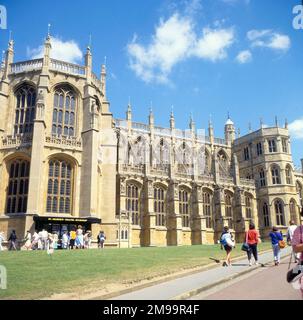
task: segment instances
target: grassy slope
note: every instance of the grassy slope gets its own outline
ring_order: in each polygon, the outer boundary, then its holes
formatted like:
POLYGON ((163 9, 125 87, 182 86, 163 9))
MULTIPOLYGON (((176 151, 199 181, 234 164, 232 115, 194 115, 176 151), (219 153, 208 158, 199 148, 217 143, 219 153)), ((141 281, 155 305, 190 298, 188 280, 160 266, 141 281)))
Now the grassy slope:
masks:
MULTIPOLYGON (((0 290, 0 299, 32 299, 44 297, 56 293, 75 291, 90 287, 102 288, 105 283, 131 281, 149 278, 159 275, 166 275, 184 269, 206 265, 213 261, 209 258, 222 259, 224 254, 219 245, 195 246, 152 248, 122 249, 88 250, 56 251, 52 257, 48 256, 45 252, 38 251, 0 252, 0 264, 7 268, 8 278, 8 290, 0 290)), ((270 243, 261 243, 259 250, 270 249, 270 243)), ((240 249, 241 245, 239 244, 233 254, 234 257, 243 254, 240 249)))

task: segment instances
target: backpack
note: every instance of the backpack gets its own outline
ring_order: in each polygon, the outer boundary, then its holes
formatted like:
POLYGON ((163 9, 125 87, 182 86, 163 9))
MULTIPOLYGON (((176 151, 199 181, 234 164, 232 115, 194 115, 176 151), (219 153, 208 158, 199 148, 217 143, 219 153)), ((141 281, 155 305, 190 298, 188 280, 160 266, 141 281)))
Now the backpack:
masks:
POLYGON ((223 235, 222 233, 220 240, 221 245, 226 246, 227 244, 225 236, 223 239, 223 237, 224 233, 223 235))

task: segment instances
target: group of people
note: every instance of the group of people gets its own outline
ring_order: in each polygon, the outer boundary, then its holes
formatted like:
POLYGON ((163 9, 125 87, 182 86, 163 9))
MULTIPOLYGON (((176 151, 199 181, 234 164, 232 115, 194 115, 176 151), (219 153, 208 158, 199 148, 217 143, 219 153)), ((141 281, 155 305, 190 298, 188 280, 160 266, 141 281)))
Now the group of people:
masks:
MULTIPOLYGON (((248 260, 249 266, 252 266, 252 256, 254 257, 255 265, 258 265, 258 245, 261 241, 260 236, 258 232, 255 227, 254 223, 250 223, 249 230, 245 233, 244 244, 246 245, 246 249, 248 260)), ((296 225, 294 221, 290 221, 290 225, 287 231, 287 243, 291 246, 293 246, 293 250, 292 253, 295 263, 299 262, 301 258, 303 261, 303 254, 300 253, 303 251, 303 244, 302 240, 303 236, 300 237, 300 230, 303 228, 296 225)), ((271 232, 269 233, 269 237, 271 241, 275 266, 278 266, 280 264, 281 256, 281 249, 286 246, 282 233, 277 227, 273 227, 271 232)), ((235 241, 228 227, 226 226, 220 238, 221 248, 226 251, 226 258, 224 262, 223 261, 223 266, 231 266, 231 254, 234 247, 235 249, 235 241)))
MULTIPOLYGON (((22 249, 29 250, 42 250, 57 249, 60 247, 65 250, 70 249, 90 249, 92 241, 92 232, 89 230, 85 232, 80 224, 77 228, 73 228, 70 232, 66 231, 63 232, 61 239, 60 240, 57 232, 50 233, 44 229, 40 232, 36 231, 32 235, 30 231, 27 231, 25 238, 23 240, 24 244, 22 249)), ((11 250, 17 250, 18 246, 16 241, 18 240, 15 229, 14 231, 13 229, 8 239, 9 244, 8 249, 11 250)), ((103 249, 106 237, 104 231, 100 231, 97 237, 98 247, 103 249)), ((3 232, 0 232, 0 251, 4 250, 2 244, 5 240, 3 232)))

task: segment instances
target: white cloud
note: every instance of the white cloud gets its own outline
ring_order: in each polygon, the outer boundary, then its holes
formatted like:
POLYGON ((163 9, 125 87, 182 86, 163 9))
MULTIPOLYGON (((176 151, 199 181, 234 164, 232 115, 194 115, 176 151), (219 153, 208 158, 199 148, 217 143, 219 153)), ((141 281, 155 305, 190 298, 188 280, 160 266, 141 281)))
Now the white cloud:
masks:
POLYGON ((247 38, 252 42, 251 46, 254 47, 264 47, 280 51, 288 51, 291 45, 291 41, 290 38, 286 35, 277 33, 267 29, 265 30, 250 30, 247 34, 247 38))
POLYGON ((159 25, 155 27, 155 32, 149 44, 145 46, 138 43, 136 34, 127 47, 130 60, 130 66, 137 76, 146 82, 150 82, 155 81, 161 83, 169 83, 168 77, 173 67, 182 61, 194 56, 203 59, 214 61, 224 59, 227 55, 226 49, 231 46, 234 41, 234 33, 233 29, 217 29, 203 28, 201 37, 198 36, 194 29, 194 23, 191 16, 185 16, 175 13, 165 21, 161 19, 159 25))
POLYGON ((289 124, 289 130, 292 137, 296 139, 303 139, 303 117, 301 118, 296 120, 289 124))
POLYGON ((233 29, 214 29, 212 30, 208 28, 203 28, 203 35, 197 42, 195 48, 193 48, 193 55, 194 55, 200 58, 208 59, 214 61, 223 59, 227 57, 227 49, 233 44, 235 36, 233 29))
POLYGON ((242 51, 237 55, 236 59, 240 64, 244 64, 250 62, 252 59, 252 53, 248 50, 243 50, 245 51, 242 51))
MULTIPOLYGON (((75 41, 71 40, 67 41, 63 41, 60 39, 52 36, 51 41, 52 47, 51 52, 50 54, 52 58, 72 63, 76 63, 82 60, 83 56, 83 54, 78 45, 75 41)), ((32 48, 34 49, 27 48, 27 52, 28 56, 32 59, 40 58, 43 57, 44 51, 44 46, 42 45, 37 48, 32 48)))

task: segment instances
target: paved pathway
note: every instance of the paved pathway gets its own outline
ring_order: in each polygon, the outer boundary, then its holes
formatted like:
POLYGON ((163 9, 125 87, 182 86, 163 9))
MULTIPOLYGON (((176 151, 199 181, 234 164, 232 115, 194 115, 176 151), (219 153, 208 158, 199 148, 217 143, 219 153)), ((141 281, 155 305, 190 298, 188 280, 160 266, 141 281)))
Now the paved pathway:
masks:
POLYGON ((274 266, 270 263, 263 268, 259 268, 254 271, 229 282, 215 287, 205 292, 203 292, 195 296, 191 297, 191 300, 301 300, 301 296, 300 292, 297 288, 286 282, 286 274, 288 269, 289 259, 285 258, 278 267, 274 266))
MULTIPOLYGON (((234 265, 230 267, 222 267, 221 265, 212 269, 200 272, 156 285, 139 290, 113 298, 111 300, 168 300, 176 298, 178 299, 186 297, 186 293, 195 291, 218 282, 222 283, 228 279, 236 277, 240 274, 259 268, 253 267, 248 266, 247 258, 234 263, 234 265)), ((264 264, 271 263, 273 259, 272 252, 269 252, 264 254, 260 255, 259 261, 264 264)), ((290 252, 290 248, 282 249, 282 256, 287 256, 290 252)), ((284 270, 283 273, 283 280, 284 276, 284 270)))

